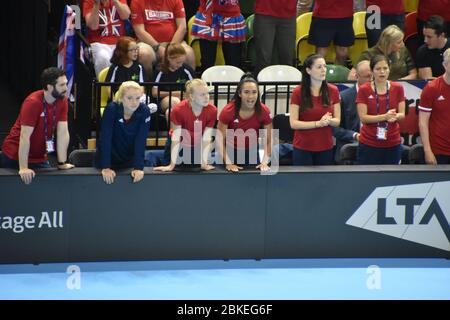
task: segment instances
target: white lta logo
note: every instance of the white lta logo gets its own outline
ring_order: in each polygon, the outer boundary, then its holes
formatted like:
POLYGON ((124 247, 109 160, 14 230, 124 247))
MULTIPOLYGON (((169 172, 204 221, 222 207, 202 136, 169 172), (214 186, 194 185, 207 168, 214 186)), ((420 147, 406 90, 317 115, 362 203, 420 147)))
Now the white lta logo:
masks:
POLYGON ((450 251, 450 181, 446 182, 441 182, 383 187, 376 188, 368 198, 356 211, 348 220, 346 224, 414 242, 449 251, 450 251))

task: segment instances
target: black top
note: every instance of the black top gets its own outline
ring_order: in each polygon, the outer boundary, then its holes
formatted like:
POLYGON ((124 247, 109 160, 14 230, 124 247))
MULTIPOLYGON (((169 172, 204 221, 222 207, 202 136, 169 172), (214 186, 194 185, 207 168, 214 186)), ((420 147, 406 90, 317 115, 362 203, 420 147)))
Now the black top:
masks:
POLYGON ((109 68, 105 81, 106 82, 117 82, 121 83, 125 81, 129 81, 132 80, 138 82, 146 82, 146 77, 144 69, 137 61, 134 61, 132 65, 128 68, 122 65, 118 65, 112 64, 109 68))
MULTIPOLYGON (((193 80, 195 74, 193 70, 189 65, 183 64, 180 68, 175 71, 171 71, 167 73, 161 71, 157 72, 154 78, 153 82, 158 83, 177 83, 184 84, 189 80, 193 80)), ((170 86, 166 85, 159 86, 161 91, 169 91, 170 86)), ((177 91, 181 89, 173 87, 171 88, 173 91, 177 91)), ((180 90, 184 90, 184 85, 182 89, 180 90)))
POLYGON ((450 37, 442 49, 430 49, 424 44, 417 50, 416 57, 416 63, 418 68, 422 68, 431 67, 433 77, 437 77, 444 74, 445 70, 442 64, 443 60, 443 54, 446 49, 450 48, 450 37))

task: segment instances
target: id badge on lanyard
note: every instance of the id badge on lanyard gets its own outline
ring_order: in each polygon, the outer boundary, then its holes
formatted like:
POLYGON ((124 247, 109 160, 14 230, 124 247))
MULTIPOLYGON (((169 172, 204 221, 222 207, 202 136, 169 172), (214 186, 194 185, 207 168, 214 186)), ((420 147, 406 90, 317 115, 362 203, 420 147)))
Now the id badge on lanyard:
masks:
POLYGON ((53 153, 55 152, 54 137, 56 118, 56 107, 57 106, 53 107, 53 120, 52 127, 53 127, 51 139, 48 139, 48 135, 47 110, 47 104, 45 101, 45 97, 43 101, 44 115, 44 135, 46 142, 46 150, 47 154, 53 153))
MULTIPOLYGON (((377 131, 376 136, 377 140, 387 140, 388 126, 389 125, 385 122, 381 123, 377 123, 377 131)), ((388 83, 386 83, 386 112, 388 112, 389 108, 389 90, 388 83)), ((378 94, 377 92, 375 82, 374 84, 375 92, 376 96, 377 110, 377 114, 380 114, 380 106, 378 94)))
POLYGON ((376 133, 377 140, 387 140, 387 127, 379 126, 377 126, 377 135, 376 133))

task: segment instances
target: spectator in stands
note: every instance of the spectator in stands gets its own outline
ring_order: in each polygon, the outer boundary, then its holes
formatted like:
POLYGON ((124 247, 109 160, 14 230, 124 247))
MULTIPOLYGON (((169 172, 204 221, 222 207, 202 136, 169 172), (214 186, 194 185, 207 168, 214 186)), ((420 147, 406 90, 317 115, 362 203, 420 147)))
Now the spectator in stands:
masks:
POLYGON ((118 41, 112 57, 110 61, 112 63, 108 71, 105 82, 116 82, 121 83, 127 81, 145 82, 147 79, 143 66, 137 61, 139 48, 135 40, 130 37, 121 37, 118 41))
POLYGON ((417 12, 417 30, 419 37, 419 43, 424 43, 423 28, 425 23, 429 18, 430 16, 435 15, 439 15, 443 18, 446 23, 447 30, 446 31, 447 36, 450 35, 450 9, 449 11, 450 4, 450 0, 419 0, 417 12))
POLYGON ((222 141, 217 142, 219 153, 222 157, 227 171, 237 172, 247 166, 256 165, 256 168, 262 171, 268 171, 271 154, 271 139, 272 121, 270 115, 270 111, 267 106, 261 103, 257 81, 249 74, 245 74, 241 79, 231 102, 224 107, 219 116, 218 130, 221 132, 220 138, 222 141), (264 155, 262 161, 259 161, 258 145, 259 131, 260 128, 265 128, 265 134, 264 155))
POLYGON ((241 50, 242 44, 246 39, 247 30, 245 20, 240 11, 239 0, 200 0, 200 4, 192 28, 192 37, 200 39, 201 62, 202 69, 205 70, 215 64, 215 61, 218 41, 222 41, 222 47, 225 60, 225 64, 240 67, 241 50))
POLYGON ((9 134, 5 139, 2 146, 2 167, 8 168, 18 169, 20 177, 25 184, 30 184, 35 176, 34 169, 45 168, 50 167, 47 155, 56 152, 58 161, 57 167, 61 170, 72 169, 73 165, 66 163, 67 157, 67 150, 69 143, 68 119, 67 80, 65 72, 57 68, 52 67, 44 70, 41 75, 41 83, 44 90, 39 90, 32 93, 25 99, 22 105, 19 116, 16 121, 9 134))
POLYGON ((419 113, 419 126, 421 139, 424 147, 425 162, 428 164, 450 164, 450 107, 450 48, 444 52, 443 64, 445 73, 427 84, 427 86, 423 89, 420 100, 419 113))
POLYGON ((209 157, 212 144, 212 138, 213 130, 217 117, 217 108, 209 102, 209 95, 207 83, 200 79, 194 79, 186 82, 186 98, 173 108, 171 112, 171 120, 170 141, 168 145, 170 152, 170 164, 166 166, 155 167, 154 170, 166 172, 173 171, 176 165, 182 163, 186 166, 195 166, 199 165, 201 169, 207 171, 215 168, 209 164, 209 157), (182 147, 180 151, 180 143, 182 147))
POLYGON ((153 82, 160 84, 159 86, 153 86, 152 91, 153 97, 158 99, 162 111, 167 115, 169 107, 177 105, 181 100, 181 90, 185 91, 184 84, 188 81, 193 79, 195 73, 189 65, 185 64, 186 58, 186 50, 181 44, 171 43, 166 48, 163 59, 159 66, 159 71, 155 75, 153 82), (164 85, 161 83, 174 83, 181 84, 184 86, 169 87, 169 85, 164 85))
POLYGON ((256 57, 255 76, 264 68, 271 64, 275 49, 278 54, 278 64, 289 65, 293 65, 294 61, 296 30, 296 10, 297 0, 280 0, 276 1, 270 0, 255 0, 254 32, 255 48, 257 53, 256 57))
POLYGON ((108 105, 103 113, 101 129, 100 140, 97 145, 96 160, 96 167, 101 168, 101 172, 105 183, 109 184, 113 183, 116 175, 114 169, 127 168, 133 168, 131 174, 134 183, 143 179, 144 175, 144 160, 146 141, 150 124, 150 111, 145 104, 141 103, 140 99, 143 93, 142 87, 134 81, 126 81, 121 84, 117 93, 115 100, 108 105))
POLYGON ((187 63, 195 70, 195 57, 193 49, 184 42, 184 38, 187 29, 185 17, 184 5, 182 0, 161 0, 157 1, 145 0, 133 0, 131 4, 131 18, 134 31, 140 42, 138 44, 140 48, 139 56, 139 60, 143 65, 148 75, 152 75, 153 65, 157 60, 161 60, 164 55, 165 49, 168 43, 179 43, 183 45, 187 53, 187 63))
POLYGON ((376 55, 370 61, 370 65, 373 75, 373 81, 366 83, 359 88, 356 101, 359 115, 362 125, 360 132, 358 151, 357 155, 359 164, 399 164, 402 152, 399 121, 405 118, 405 98, 403 86, 397 82, 388 81, 390 71, 388 58, 383 55, 376 55))
MULTIPOLYGON (((396 25, 391 25, 384 29, 375 47, 370 48, 362 52, 358 62, 364 60, 371 60, 374 56, 382 54, 388 58, 390 67, 389 80, 412 80, 417 78, 417 71, 413 60, 408 50, 404 45, 403 41, 404 33, 396 25)), ((354 67, 349 74, 348 80, 355 80, 355 71, 354 67)))
POLYGON ((93 54, 95 71, 97 76, 102 70, 110 65, 110 60, 113 54, 118 38, 125 35, 125 21, 130 17, 130 9, 127 4, 127 0, 85 0, 83 3, 83 13, 88 29, 88 40, 91 46, 93 54))
MULTIPOLYGON (((144 82, 148 80, 145 73, 143 66, 137 62, 139 48, 135 40, 130 37, 121 37, 118 41, 111 60, 112 65, 109 67, 105 82, 115 82, 119 84, 112 86, 114 94, 121 84, 126 81, 144 82)), ((144 93, 141 97, 141 102, 147 104, 150 109, 150 112, 153 113, 157 111, 157 105, 151 102, 144 93)), ((111 88, 107 87, 107 91, 111 88)))
POLYGON ((363 60, 356 65, 356 75, 357 83, 352 87, 345 90, 340 93, 341 99, 341 119, 340 126, 333 128, 333 134, 336 139, 335 158, 336 163, 340 164, 340 151, 343 145, 350 143, 359 141, 360 121, 357 110, 356 101, 357 94, 360 86, 372 80, 372 72, 370 68, 370 61, 366 60, 363 60))
POLYGON ((346 66, 349 51, 349 47, 353 45, 355 37, 353 27, 353 0, 343 0, 339 1, 331 0, 316 0, 314 6, 312 19, 308 39, 309 43, 316 46, 316 52, 324 57, 326 56, 328 50, 328 46, 333 42, 336 48, 336 59, 335 63, 346 66))
POLYGON ((450 46, 450 39, 447 37, 445 29, 445 23, 441 16, 431 16, 424 25, 423 31, 425 44, 424 44, 417 50, 416 61, 419 72, 419 78, 424 79, 433 79, 443 74, 445 70, 442 63, 443 61, 443 54, 450 46))
POLYGON ((383 30, 390 25, 396 25, 400 30, 404 30, 405 20, 405 12, 403 0, 366 0, 367 9, 366 18, 366 31, 368 43, 368 47, 370 48, 376 45, 383 30), (378 6, 376 11, 369 6, 378 6), (378 14, 381 14, 378 21, 378 14), (379 25, 375 24, 379 21, 379 25))
POLYGON ((325 79, 326 73, 326 63, 324 58, 318 54, 314 54, 305 59, 302 80, 302 84, 296 87, 292 93, 290 109, 290 124, 292 129, 295 130, 294 136, 293 165, 329 165, 333 163, 333 150, 332 127, 339 127, 340 119, 340 101, 339 92, 336 86, 327 83, 325 79))

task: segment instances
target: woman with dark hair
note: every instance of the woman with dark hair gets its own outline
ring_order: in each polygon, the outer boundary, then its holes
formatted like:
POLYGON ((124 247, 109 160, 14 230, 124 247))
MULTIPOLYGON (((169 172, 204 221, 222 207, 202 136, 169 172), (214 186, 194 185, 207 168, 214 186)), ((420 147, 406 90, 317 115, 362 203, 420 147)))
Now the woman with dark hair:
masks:
POLYGON ((336 86, 327 83, 325 79, 326 71, 326 64, 324 58, 318 54, 312 54, 304 61, 304 69, 302 73, 302 83, 294 89, 291 100, 290 111, 290 124, 292 129, 295 130, 294 135, 293 165, 331 165, 333 162, 333 150, 332 127, 339 127, 340 119, 340 101, 339 92, 336 86))
POLYGON ((228 171, 237 172, 244 168, 241 166, 257 165, 256 168, 265 171, 269 170, 269 163, 271 155, 271 139, 272 121, 270 116, 270 112, 267 106, 261 103, 257 81, 249 74, 245 74, 241 79, 231 102, 224 107, 219 116, 218 129, 221 133, 218 143, 218 149, 228 171), (258 159, 258 146, 259 130, 264 127, 266 137, 264 145, 264 155, 261 163, 258 159))
POLYGON ((108 82, 123 82, 132 80, 138 82, 143 82, 147 80, 143 66, 137 62, 138 56, 138 47, 136 41, 130 37, 121 37, 118 41, 112 57, 110 61, 112 64, 109 68, 105 81, 108 82))
POLYGON ((366 83, 359 87, 356 101, 358 112, 362 125, 360 131, 360 137, 358 151, 358 164, 399 164, 401 157, 401 143, 400 130, 398 121, 404 119, 405 115, 405 99, 403 86, 397 82, 388 81, 390 70, 389 59, 383 55, 376 55, 369 61, 373 76, 373 81, 366 83))

